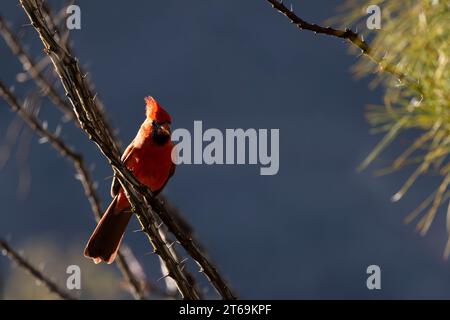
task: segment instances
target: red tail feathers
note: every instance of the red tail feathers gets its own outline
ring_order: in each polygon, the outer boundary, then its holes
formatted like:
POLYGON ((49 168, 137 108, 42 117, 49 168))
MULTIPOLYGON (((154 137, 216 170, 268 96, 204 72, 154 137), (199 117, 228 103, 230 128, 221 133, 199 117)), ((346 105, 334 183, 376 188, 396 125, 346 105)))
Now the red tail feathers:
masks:
POLYGON ((101 219, 97 225, 86 246, 84 253, 85 256, 92 259, 97 264, 103 261, 107 262, 109 264, 113 262, 119 249, 124 233, 132 214, 130 210, 129 205, 124 207, 119 199, 121 194, 120 193, 114 197, 114 198, 101 219))

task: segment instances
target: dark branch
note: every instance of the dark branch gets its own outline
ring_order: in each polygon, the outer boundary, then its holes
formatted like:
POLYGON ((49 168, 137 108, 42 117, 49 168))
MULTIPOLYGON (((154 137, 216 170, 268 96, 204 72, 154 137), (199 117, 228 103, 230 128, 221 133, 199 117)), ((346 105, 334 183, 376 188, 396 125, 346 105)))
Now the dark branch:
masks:
MULTIPOLYGON (((64 143, 57 135, 51 132, 34 116, 27 112, 18 100, 4 84, 0 80, 0 94, 10 106, 12 110, 16 112, 28 126, 38 133, 41 137, 45 138, 61 155, 67 158, 72 162, 77 173, 77 178, 81 183, 88 199, 93 213, 97 221, 101 218, 102 212, 99 199, 96 193, 93 181, 88 170, 85 165, 82 156, 64 143)), ((126 260, 119 251, 117 263, 124 277, 130 283, 131 292, 135 298, 141 299, 145 299, 145 291, 140 282, 131 271, 126 260)))
POLYGON ((223 298, 230 299, 234 298, 226 283, 190 236, 183 233, 184 229, 178 226, 175 220, 171 218, 161 202, 154 198, 150 190, 141 184, 136 179, 122 163, 118 153, 111 145, 111 138, 105 130, 104 122, 99 115, 98 107, 79 67, 78 62, 66 49, 60 46, 49 30, 38 3, 31 0, 21 0, 22 5, 33 25, 39 34, 47 53, 50 57, 61 80, 68 96, 72 103, 81 127, 96 144, 108 160, 128 196, 132 209, 136 214, 142 226, 143 230, 149 237, 154 247, 155 251, 165 263, 169 271, 168 275, 174 279, 184 298, 197 299, 199 295, 187 279, 181 268, 179 263, 173 256, 159 234, 158 229, 156 213, 185 248, 188 253, 196 260, 223 298))
POLYGON ((363 54, 375 63, 377 64, 380 71, 384 71, 390 73, 401 82, 405 82, 410 88, 422 94, 422 90, 417 80, 412 78, 407 75, 400 72, 395 66, 390 64, 373 54, 373 50, 365 40, 357 33, 349 29, 342 30, 329 27, 325 27, 315 24, 310 23, 302 19, 284 5, 282 1, 274 0, 266 0, 277 10, 284 15, 294 24, 299 28, 302 29, 311 31, 317 34, 322 34, 340 38, 348 41, 353 45, 360 49, 363 54))
POLYGON ((61 98, 57 91, 47 78, 43 74, 39 68, 37 68, 35 63, 33 60, 25 50, 16 36, 12 32, 2 17, 0 15, 0 32, 7 44, 15 56, 17 56, 22 65, 24 70, 33 78, 44 94, 48 96, 55 106, 56 106, 63 112, 67 119, 73 119, 75 115, 70 104, 65 99, 61 98))
POLYGON ((99 108, 96 104, 95 99, 84 76, 81 71, 77 60, 64 48, 56 41, 48 27, 39 2, 30 0, 22 0, 21 4, 38 33, 44 45, 46 53, 49 55, 66 91, 66 93, 72 104, 81 127, 97 145, 110 162, 130 202, 132 209, 136 214, 143 230, 149 238, 156 252, 164 262, 169 272, 168 276, 174 279, 183 297, 187 299, 198 299, 199 295, 187 279, 178 262, 162 239, 158 231, 155 214, 150 209, 145 201, 136 189, 136 179, 121 162, 119 153, 108 130, 104 120, 100 113, 99 108), (135 183, 128 182, 133 180, 135 183))
MULTIPOLYGON (((74 56, 71 48, 69 45, 68 37, 62 44, 63 33, 61 29, 57 27, 57 25, 53 20, 51 12, 51 9, 46 2, 42 2, 42 11, 44 16, 49 24, 49 29, 54 32, 56 42, 58 42, 70 55, 74 56)), ((160 198, 164 200, 163 201, 169 213, 189 235, 190 237, 192 234, 192 227, 188 223, 182 216, 179 210, 175 210, 175 206, 174 206, 165 198, 161 194, 160 198)), ((112 134, 113 131, 106 120, 106 118, 102 111, 104 108, 100 100, 97 98, 95 103, 100 111, 100 115, 107 128, 112 140, 114 141, 116 146, 119 146, 120 144, 116 136, 112 134)), ((195 285, 195 278, 187 274, 192 281, 192 284, 195 285)))
POLYGON ((9 259, 24 269, 32 276, 47 287, 49 291, 55 294, 62 299, 67 300, 74 300, 76 298, 67 293, 62 289, 54 282, 46 276, 29 262, 18 253, 12 249, 10 245, 4 240, 0 239, 0 248, 9 259))

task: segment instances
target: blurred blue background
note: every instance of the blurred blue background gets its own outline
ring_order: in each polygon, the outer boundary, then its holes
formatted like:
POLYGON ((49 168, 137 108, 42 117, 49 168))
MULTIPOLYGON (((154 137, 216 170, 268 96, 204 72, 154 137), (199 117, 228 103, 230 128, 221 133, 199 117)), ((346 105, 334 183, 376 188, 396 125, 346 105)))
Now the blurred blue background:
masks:
MULTIPOLYGON (((382 103, 382 88, 372 91, 368 87, 371 79, 354 80, 349 70, 357 58, 348 54, 347 44, 337 39, 300 31, 262 0, 242 1, 168 1, 130 1, 125 4, 102 1, 75 1, 82 11, 82 28, 71 32, 76 53, 95 84, 106 111, 125 145, 132 139, 144 116, 144 95, 153 95, 173 116, 174 128, 193 128, 193 120, 202 120, 204 128, 280 128, 280 170, 276 176, 260 176, 258 166, 181 165, 166 189, 166 194, 181 210, 196 231, 198 237, 231 285, 242 298, 308 299, 327 298, 396 298, 450 298, 450 270, 442 255, 446 240, 444 212, 440 213, 427 237, 418 237, 413 225, 404 225, 403 220, 439 183, 439 177, 422 178, 400 203, 391 203, 390 199, 410 173, 406 171, 378 178, 373 176, 374 168, 386 166, 411 137, 404 137, 365 172, 357 173, 356 168, 382 137, 369 134, 370 128, 363 116, 366 104, 382 103), (382 290, 369 291, 366 286, 366 267, 372 264, 380 265, 382 272, 382 290)), ((81 250, 94 226, 94 219, 70 163, 57 154, 48 144, 40 145, 34 136, 29 156, 32 184, 26 196, 18 194, 19 176, 24 169, 16 154, 0 173, 0 235, 8 236, 16 247, 39 238, 48 239, 63 251, 76 244, 81 250)), ((40 116, 54 130, 58 124, 63 124, 62 137, 78 150, 84 152, 95 177, 104 206, 109 202, 109 186, 111 171, 95 147, 70 123, 62 123, 60 114, 44 99, 40 116)), ((3 1, 0 12, 22 36, 34 58, 42 53, 41 44, 16 1, 3 1)), ((33 89, 32 83, 15 84, 15 77, 21 70, 21 65, 0 40, 0 78, 23 97, 33 89)), ((295 10, 307 21, 321 22, 334 15, 342 1, 293 1, 295 10)), ((130 232, 138 225, 133 220, 125 239, 154 279, 159 278, 154 257, 143 255, 150 250, 148 241, 142 234, 130 232)), ((4 135, 14 116, 4 101, 0 101, 0 138, 4 135)), ((7 277, 10 263, 5 259, 0 259, 2 278, 7 277)))

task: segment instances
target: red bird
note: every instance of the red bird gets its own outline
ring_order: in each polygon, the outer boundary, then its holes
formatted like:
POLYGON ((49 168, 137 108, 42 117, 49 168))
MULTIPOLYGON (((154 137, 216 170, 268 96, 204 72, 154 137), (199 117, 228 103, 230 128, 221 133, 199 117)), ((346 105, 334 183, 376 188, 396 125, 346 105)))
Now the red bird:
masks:
MULTIPOLYGON (((176 169, 171 157, 173 146, 170 129, 171 117, 158 103, 153 97, 146 97, 146 118, 134 139, 125 150, 121 159, 127 168, 132 171, 137 179, 148 187, 156 195, 162 190, 176 169)), ((129 203, 124 192, 117 180, 113 179, 111 189, 112 201, 96 227, 88 242, 84 252, 85 256, 92 259, 96 264, 102 261, 112 263, 116 256, 127 225, 132 215, 129 203)))

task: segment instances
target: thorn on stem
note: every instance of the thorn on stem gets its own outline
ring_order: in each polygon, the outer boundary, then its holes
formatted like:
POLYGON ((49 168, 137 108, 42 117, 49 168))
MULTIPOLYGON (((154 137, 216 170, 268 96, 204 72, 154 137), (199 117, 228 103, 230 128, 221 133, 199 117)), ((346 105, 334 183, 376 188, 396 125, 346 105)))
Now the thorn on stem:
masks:
POLYGON ((170 274, 167 274, 163 276, 158 279, 157 278, 157 282, 158 282, 168 277, 170 277, 170 274))
POLYGON ((167 249, 168 247, 169 249, 177 242, 175 241, 174 240, 171 244, 167 245, 167 249))

